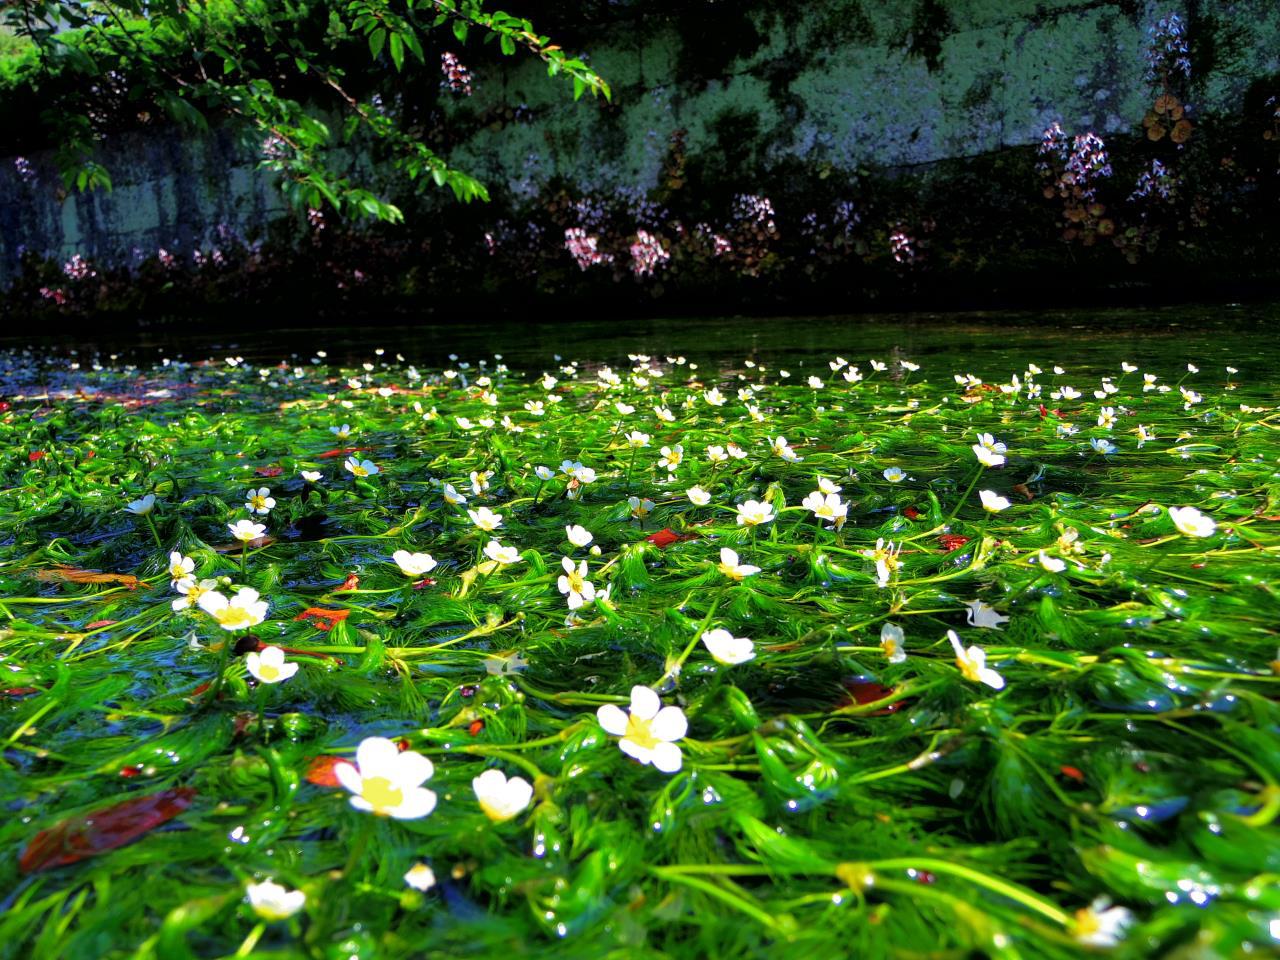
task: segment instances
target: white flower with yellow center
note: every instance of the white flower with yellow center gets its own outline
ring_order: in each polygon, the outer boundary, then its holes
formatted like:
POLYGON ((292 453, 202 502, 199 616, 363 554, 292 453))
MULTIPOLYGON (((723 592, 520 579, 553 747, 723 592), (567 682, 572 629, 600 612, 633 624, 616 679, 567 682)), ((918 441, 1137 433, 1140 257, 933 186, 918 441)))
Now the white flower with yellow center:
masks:
POLYGON ((466 503, 467 499, 465 495, 461 493, 451 484, 446 483, 442 490, 443 497, 448 504, 453 505, 461 505, 466 503))
POLYGON ((566 525, 565 530, 566 534, 566 538, 574 547, 585 547, 591 544, 593 537, 592 533, 581 525, 566 525))
POLYGON ((307 482, 313 484, 319 482, 322 478, 322 474, 320 471, 302 470, 299 475, 307 482))
POLYGON ((404 882, 410 887, 421 892, 425 892, 435 886, 436 878, 431 868, 426 864, 419 862, 409 869, 403 876, 404 882))
POLYGON ((1007 449, 1004 443, 996 441, 990 433, 984 433, 979 436, 978 441, 971 448, 976 457, 982 465, 989 467, 999 466, 1005 463, 1006 459, 1004 455, 1007 449))
POLYGON ((227 526, 233 538, 245 544, 258 539, 265 535, 266 530, 265 526, 246 519, 242 519, 227 526))
POLYGON ((351 793, 350 804, 358 810, 399 819, 416 819, 430 814, 436 806, 436 793, 420 785, 433 776, 434 767, 429 759, 414 751, 400 751, 395 741, 380 737, 370 737, 363 740, 358 747, 354 763, 338 763, 333 768, 336 779, 351 793))
POLYGON ((692 504, 696 506, 704 506, 711 502, 711 494, 699 486, 696 485, 686 490, 686 495, 692 504))
POLYGON ((1105 429, 1110 429, 1114 426, 1116 419, 1116 413, 1114 407, 1101 407, 1097 419, 1097 427, 1105 429))
POLYGON ((562 557, 562 568, 564 572, 557 580, 559 592, 566 595, 568 608, 575 611, 595 599, 596 593, 594 585, 587 579, 588 567, 586 560, 582 560, 576 566, 570 557, 562 557))
POLYGON ((737 581, 741 581, 746 577, 760 572, 761 568, 753 565, 739 563, 739 556, 735 551, 729 548, 722 548, 720 552, 720 561, 718 568, 725 576, 737 581))
POLYGON ((661 456, 658 461, 658 466, 665 466, 669 472, 674 472, 683 460, 684 453, 684 449, 682 445, 677 445, 673 447, 663 446, 660 451, 661 456))
POLYGON ((252 628, 263 622, 266 616, 268 606, 267 602, 259 599, 258 591, 247 587, 241 589, 230 599, 215 589, 200 593, 197 602, 200 609, 212 616, 224 630, 235 631, 252 628))
POLYGON ((271 496, 269 488, 263 487, 256 490, 250 489, 246 494, 245 508, 248 512, 266 516, 277 503, 271 496))
POLYGON ((838 355, 834 360, 828 362, 829 367, 832 372, 837 372, 847 365, 848 361, 838 355))
POLYGON ((540 481, 544 482, 550 480, 555 476, 554 471, 544 465, 539 465, 535 468, 534 472, 540 481))
POLYGON ((892 483, 899 483, 903 481, 907 478, 907 473, 898 467, 888 467, 883 472, 884 479, 892 483))
POLYGON ((193 578, 187 578, 175 583, 175 588, 181 596, 172 601, 171 607, 175 613, 188 608, 197 604, 202 595, 215 589, 218 581, 211 579, 206 579, 198 582, 193 578))
POLYGON ((1037 563, 1046 571, 1052 573, 1060 573, 1064 571, 1066 566, 1065 561, 1059 558, 1050 555, 1041 549, 1031 560, 1032 563, 1037 563))
POLYGON ((437 566, 437 562, 429 553, 413 552, 401 549, 394 552, 391 558, 406 577, 420 577, 429 572, 437 566))
POLYGON ((472 780, 472 786, 480 806, 484 813, 494 822, 501 822, 512 819, 528 807, 533 797, 533 787, 528 781, 519 776, 508 778, 500 769, 488 769, 472 780))
POLYGON ((471 483, 471 489, 474 495, 478 496, 486 491, 490 488, 489 478, 493 475, 492 471, 472 471, 469 476, 471 483))
POLYGON ((656 418, 661 422, 672 423, 676 420, 674 413, 667 406, 653 407, 656 418))
POLYGON ((900 565, 899 557, 902 548, 901 544, 895 546, 892 541, 885 542, 884 538, 879 538, 875 547, 862 553, 874 561, 877 572, 877 585, 882 588, 886 587, 889 581, 900 565))
POLYGON ((981 490, 979 494, 982 505, 985 510, 991 513, 997 513, 1006 509, 1011 506, 1011 502, 1006 498, 997 494, 993 491, 987 490, 981 490))
POLYGON ((483 531, 490 532, 496 529, 502 525, 503 515, 494 513, 488 507, 481 507, 477 509, 468 509, 467 513, 475 526, 483 531))
POLYGON ((1211 517, 1204 514, 1195 508, 1190 506, 1168 508, 1168 514, 1177 530, 1185 536, 1201 538, 1212 536, 1216 531, 1216 523, 1211 517))
POLYGON ((844 372, 842 376, 845 381, 852 384, 860 381, 864 378, 857 366, 850 366, 844 372))
POLYGON ((792 448, 784 436, 779 436, 770 440, 770 445, 773 453, 785 461, 790 462, 800 462, 804 459, 798 456, 792 448))
POLYGON ((543 416, 545 413, 544 403, 539 400, 531 400, 525 401, 524 409, 534 416, 539 417, 543 416))
POLYGON ((717 445, 713 445, 706 448, 707 457, 710 462, 717 464, 728 461, 728 455, 723 446, 717 445))
POLYGON ((1112 905, 1107 897, 1098 897, 1088 907, 1077 910, 1071 931, 1078 941, 1088 946, 1105 948, 1117 946, 1123 938, 1128 927, 1134 923, 1133 914, 1126 908, 1112 905))
POLYGON ((709 405, 718 407, 725 405, 726 399, 718 388, 714 387, 704 392, 704 398, 709 405))
POLYGON ((637 685, 632 687, 629 713, 612 704, 601 706, 597 712, 598 723, 608 733, 621 738, 619 746, 624 753, 644 764, 651 764, 662 773, 676 773, 682 766, 682 754, 676 742, 684 737, 687 731, 687 720, 682 710, 674 706, 663 707, 657 693, 648 687, 637 685))
POLYGON ((484 549, 484 555, 500 566, 510 565, 521 561, 521 554, 516 547, 502 545, 498 540, 489 540, 484 549))
POLYGON ((721 628, 702 633, 701 641, 715 660, 722 665, 736 665, 753 659, 755 655, 753 642, 747 638, 734 637, 730 631, 721 628))
POLYGON ((841 492, 843 488, 830 479, 823 477, 819 477, 817 483, 819 491, 825 495, 830 494, 837 494, 841 492))
POLYGON ((994 670, 986 667, 986 652, 981 648, 974 645, 965 650, 954 630, 947 630, 947 637, 955 652, 957 666, 965 678, 973 682, 983 683, 997 690, 1002 689, 1005 684, 1004 678, 994 670))
POLYGON ((632 431, 625 436, 629 448, 637 449, 649 446, 650 436, 640 431, 632 431))
POLYGON ((333 426, 329 428, 331 433, 333 433, 338 440, 347 440, 351 436, 352 429, 349 424, 344 423, 338 426, 333 426))
POLYGON ((748 456, 747 451, 736 443, 730 442, 725 445, 725 450, 728 455, 734 459, 742 460, 748 456))
POLYGON ((353 456, 347 459, 344 463, 344 468, 356 478, 362 478, 378 474, 381 470, 371 461, 366 459, 362 461, 353 456))
POLYGON ((762 525, 775 519, 772 506, 767 503, 754 500, 749 500, 737 506, 736 523, 741 526, 753 526, 762 525))
POLYGON ((842 524, 847 514, 847 505, 842 503, 838 494, 828 494, 824 496, 820 491, 813 491, 804 498, 801 505, 810 511, 820 520, 829 521, 838 525, 842 524))
POLYGON ((627 498, 631 516, 637 519, 642 519, 652 512, 655 506, 654 500, 646 499, 642 499, 636 496, 631 496, 627 498))
POLYGON ((882 627, 880 638, 881 648, 888 662, 896 664, 903 662, 908 658, 904 646, 904 632, 899 626, 886 622, 882 627))
POLYGON ((195 565, 193 559, 177 551, 172 551, 169 556, 169 566, 168 571, 172 581, 171 585, 176 589, 179 583, 192 577, 195 565))
POLYGON ((261 683, 274 684, 288 679, 297 673, 299 667, 297 663, 286 662, 284 651, 276 646, 269 646, 260 651, 251 651, 246 657, 246 667, 249 673, 261 683))
POLYGON ((291 891, 270 879, 246 885, 246 893, 250 906, 260 918, 269 922, 284 920, 298 913, 305 906, 306 896, 304 892, 297 890, 291 891))

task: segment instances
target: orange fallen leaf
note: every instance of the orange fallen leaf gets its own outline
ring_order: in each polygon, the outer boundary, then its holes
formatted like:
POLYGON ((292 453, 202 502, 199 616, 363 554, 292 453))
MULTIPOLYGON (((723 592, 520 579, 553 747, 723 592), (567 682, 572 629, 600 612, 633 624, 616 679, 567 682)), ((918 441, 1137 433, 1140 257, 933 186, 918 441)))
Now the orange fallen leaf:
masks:
POLYGON ((350 615, 350 610, 341 609, 336 610, 314 607, 309 607, 295 617, 294 621, 304 621, 308 622, 317 629, 326 631, 332 628, 335 624, 346 620, 350 615))
POLYGON ((137 577, 127 574, 106 573, 81 569, 65 565, 58 565, 52 568, 39 569, 36 573, 36 578, 45 581, 90 584, 119 583, 131 590, 137 589, 140 583, 137 577))
POLYGON ((309 782, 320 786, 331 787, 341 786, 334 769, 340 764, 346 764, 350 765, 350 761, 340 757, 329 755, 322 755, 314 758, 311 762, 305 774, 305 779, 309 782))
MULTIPOLYGON (((229 543, 210 546, 217 553, 235 553, 241 551, 245 546, 240 542, 229 543)), ((247 547, 250 549, 256 549, 271 545, 276 542, 276 537, 269 535, 265 535, 248 542, 247 547)))
POLYGON ((323 452, 317 455, 316 459, 325 459, 352 454, 357 452, 366 451, 373 448, 363 447, 354 447, 352 448, 339 448, 323 452))
POLYGON ((1019 483, 1014 485, 1012 489, 1017 493, 1025 498, 1029 502, 1034 500, 1034 495, 1027 485, 1019 483))
POLYGON ((73 863, 126 845, 158 826, 174 818, 188 808, 197 792, 192 788, 175 788, 140 797, 134 797, 112 806, 62 820, 47 830, 39 832, 26 847, 18 861, 22 873, 31 873, 73 863))

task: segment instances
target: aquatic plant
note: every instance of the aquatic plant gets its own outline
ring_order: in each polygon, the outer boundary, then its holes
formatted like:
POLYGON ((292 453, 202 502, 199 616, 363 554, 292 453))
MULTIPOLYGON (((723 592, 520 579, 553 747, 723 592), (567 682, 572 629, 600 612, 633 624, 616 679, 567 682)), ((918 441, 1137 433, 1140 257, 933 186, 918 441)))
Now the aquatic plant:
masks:
POLYGON ((1155 956, 1188 942, 1221 956, 1275 945, 1280 769, 1275 563, 1280 546, 1275 396, 1226 372, 1113 365, 1100 376, 1043 360, 984 377, 923 360, 808 357, 800 374, 752 359, 724 367, 637 353, 619 367, 561 360, 545 370, 512 370, 500 359, 427 370, 379 352, 350 369, 319 353, 267 366, 240 360, 60 370, 12 354, 7 360, 0 554, 4 822, 0 938, 10 952, 49 957, 542 955, 560 957, 978 954, 1000 957, 1155 956))

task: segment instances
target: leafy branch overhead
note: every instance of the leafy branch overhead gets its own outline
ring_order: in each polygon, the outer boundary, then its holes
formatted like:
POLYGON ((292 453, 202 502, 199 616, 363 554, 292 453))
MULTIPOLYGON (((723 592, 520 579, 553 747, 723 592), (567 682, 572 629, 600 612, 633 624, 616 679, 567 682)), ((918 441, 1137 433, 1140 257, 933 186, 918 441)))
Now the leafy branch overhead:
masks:
POLYGON ((458 200, 489 199, 484 185, 441 155, 420 115, 440 94, 438 61, 459 63, 441 44, 469 44, 472 49, 496 45, 502 56, 532 55, 544 62, 549 76, 569 78, 575 95, 610 96, 609 85, 582 59, 569 55, 527 19, 485 8, 483 0, 118 0, 19 0, 0 15, 33 46, 10 70, 38 86, 45 106, 40 117, 56 143, 55 157, 67 188, 82 191, 111 186, 111 173, 101 161, 98 148, 121 130, 162 116, 197 130, 229 123, 255 138, 263 167, 278 174, 281 187, 294 205, 316 208, 327 204, 344 215, 396 222, 404 218, 392 195, 407 189, 448 186, 458 200), (357 152, 373 156, 376 169, 394 171, 393 183, 381 186, 368 164, 355 163, 357 152), (355 140, 368 150, 350 150, 355 140))

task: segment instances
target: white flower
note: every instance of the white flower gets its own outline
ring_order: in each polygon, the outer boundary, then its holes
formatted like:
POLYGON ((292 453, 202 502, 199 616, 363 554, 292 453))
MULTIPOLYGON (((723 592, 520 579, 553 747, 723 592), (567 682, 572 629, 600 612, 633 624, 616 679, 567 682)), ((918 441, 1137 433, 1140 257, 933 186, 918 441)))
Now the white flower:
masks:
POLYGON ((838 495, 833 493, 825 495, 818 491, 814 491, 807 495, 802 502, 801 505, 812 512, 820 520, 829 520, 838 527, 842 526, 847 514, 847 504, 842 503, 838 495))
POLYGON ((148 494, 140 499, 132 501, 126 505, 125 510, 139 516, 144 516, 150 514, 154 508, 156 502, 156 498, 154 494, 148 494))
POLYGON ((409 869, 403 876, 404 882, 410 887, 421 892, 431 889, 437 882, 433 870, 427 865, 420 862, 409 869))
POLYGON ((380 470, 375 464, 368 460, 359 461, 356 457, 352 456, 347 459, 344 464, 344 468, 358 478, 379 474, 380 470))
POLYGON ((197 583, 194 578, 186 578, 174 584, 175 589, 183 595, 173 600, 171 606, 174 612, 178 612, 196 604, 202 595, 215 589, 218 581, 211 579, 205 579, 197 583))
POLYGON ((904 646, 904 632, 899 626, 886 622, 882 627, 880 638, 880 644, 888 662, 896 664, 903 662, 908 658, 904 646))
POLYGON ((253 677, 262 683, 273 684, 286 680, 295 675, 299 668, 297 663, 286 663, 284 651, 276 646, 267 646, 261 652, 251 651, 246 655, 246 668, 253 677))
POLYGON ((631 516, 637 519, 642 519, 650 513, 656 505, 652 500, 646 498, 642 499, 634 495, 627 498, 631 516))
POLYGON ((232 536, 237 540, 246 544, 263 536, 266 530, 265 526, 246 519, 242 519, 232 524, 228 524, 228 528, 232 536))
POLYGON ((304 480, 310 483, 315 483, 321 480, 323 474, 319 471, 303 470, 299 473, 304 480))
POLYGON ((706 506, 711 500, 711 494, 696 484, 686 490, 686 495, 692 504, 696 506, 706 506))
POLYGON ((472 471, 469 476, 471 483, 472 493, 478 496, 488 490, 490 486, 489 482, 489 478, 493 475, 493 471, 472 471))
POLYGON ((684 453, 684 447, 678 444, 673 447, 663 446, 660 451, 661 456, 658 461, 658 466, 665 466, 669 472, 674 472, 682 461, 684 453))
POLYGON ((224 630, 233 631, 247 629, 262 623, 265 618, 268 606, 267 602, 259 599, 258 591, 246 587, 239 590, 230 600, 220 592, 213 590, 201 593, 197 601, 199 607, 214 618, 224 630))
POLYGON ((648 687, 637 685, 632 687, 629 714, 615 705, 602 705, 597 712, 598 722, 607 733, 621 737, 619 745, 623 752, 644 764, 651 764, 662 773, 673 773, 679 771, 682 765, 682 754, 675 742, 686 736, 687 720, 682 710, 674 706, 663 707, 657 693, 648 687))
POLYGON ((1114 947, 1123 939, 1125 931, 1134 921, 1133 915, 1127 908, 1110 905, 1110 900, 1105 897, 1098 897, 1089 906, 1076 912, 1073 927, 1073 934, 1078 941, 1092 947, 1114 947))
POLYGON ((834 360, 827 362, 832 372, 838 371, 847 365, 848 361, 838 355, 834 360))
POLYGON ((630 431, 625 438, 629 447, 637 449, 649 446, 650 435, 639 431, 630 431))
POLYGON ((989 512, 994 513, 1000 512, 1008 508, 1011 504, 1008 499, 989 490, 981 490, 979 493, 983 508, 989 512))
POLYGON ((177 551, 172 551, 169 556, 169 573, 174 589, 182 581, 186 580, 192 576, 195 564, 193 559, 177 551))
POLYGON ((749 526, 761 525, 770 522, 774 519, 773 508, 767 503, 753 500, 749 500, 737 506, 737 524, 749 526))
POLYGON ((1037 554, 1033 562, 1037 562, 1045 570, 1052 573, 1061 573, 1065 568, 1066 564, 1062 559, 1048 555, 1045 551, 1041 550, 1037 554))
POLYGON ((593 537, 592 533, 581 525, 566 525, 565 529, 566 533, 566 539, 573 545, 577 547, 586 547, 593 541, 593 537))
POLYGON ((248 512, 266 516, 277 503, 271 496, 269 488, 263 487, 257 490, 251 489, 246 493, 245 508, 248 512))
POLYGON ((726 454, 735 459, 744 459, 748 455, 746 450, 735 443, 730 442, 725 445, 726 454))
POLYGON ((1000 624, 1009 621, 1008 617, 1001 615, 991 606, 979 599, 975 599, 966 603, 967 611, 967 621, 970 626, 981 628, 1000 629, 1000 624))
POLYGON ((349 424, 343 424, 339 426, 332 426, 329 428, 331 433, 332 433, 339 439, 345 440, 350 436, 352 429, 349 424))
POLYGON ((760 567, 748 564, 740 564, 738 554, 730 548, 722 548, 720 552, 720 558, 719 570, 726 576, 734 580, 740 581, 761 571, 760 567))
POLYGON ((304 892, 297 890, 291 891, 270 879, 259 883, 246 885, 246 894, 252 908, 259 917, 268 921, 277 921, 287 919, 301 910, 305 904, 306 896, 304 892))
POLYGON ((495 530, 502 525, 503 516, 492 512, 488 507, 481 507, 477 509, 468 509, 467 513, 476 527, 487 532, 495 530))
POLYGON ((394 552, 392 558, 403 574, 409 577, 420 577, 429 572, 437 566, 437 562, 429 553, 411 552, 402 549, 394 552))
POLYGON ((704 398, 709 405, 716 406, 724 406, 726 399, 718 388, 713 387, 704 392, 704 398))
POLYGON ((496 540, 489 540, 484 549, 485 556, 501 566, 510 565, 521 561, 520 551, 514 546, 505 546, 496 540))
POLYGON ((947 637, 956 653, 956 663, 964 677, 970 681, 983 683, 997 690, 1002 689, 1005 684, 1004 678, 994 670, 986 667, 986 652, 977 646, 970 646, 967 651, 962 646, 957 634, 952 630, 947 630, 947 637))
POLYGON ((810 388, 816 390, 821 389, 824 385, 822 380, 819 377, 812 375, 807 378, 807 383, 810 388))
POLYGON ((588 572, 587 560, 582 560, 576 566, 570 557, 562 557, 562 568, 565 572, 558 579, 558 591, 566 595, 569 609, 576 610, 595 599, 596 593, 594 585, 586 579, 588 572))
POLYGON ((817 481, 819 491, 824 494, 834 494, 842 492, 842 487, 826 477, 819 477, 817 481))
POLYGON ((1116 417, 1115 409, 1112 407, 1102 407, 1099 411, 1097 422, 1099 428, 1109 429, 1114 426, 1116 417))
POLYGON ((775 455, 788 462, 802 462, 803 458, 798 456, 789 444, 786 438, 782 436, 778 436, 770 441, 772 451, 775 455))
POLYGON ((1214 534, 1216 530, 1216 522, 1210 517, 1202 513, 1194 507, 1175 507, 1167 509, 1170 518, 1179 532, 1186 536, 1193 537, 1208 537, 1214 534))
POLYGON ((528 781, 518 776, 509 778, 499 769, 488 769, 472 780, 472 786, 482 810, 493 821, 502 822, 515 817, 529 806, 533 795, 533 787, 528 781))
POLYGON ((713 463, 720 463, 728 460, 728 455, 725 451, 724 447, 719 445, 711 445, 706 448, 708 460, 713 463))
POLYGON ((434 768, 430 759, 414 751, 400 751, 394 741, 380 737, 370 737, 363 740, 357 748, 355 763, 338 763, 333 768, 336 778, 352 795, 350 802, 356 809, 398 819, 416 819, 430 814, 436 805, 436 794, 420 785, 433 776, 434 768))
POLYGON ((539 480, 544 482, 553 478, 555 474, 551 469, 543 465, 540 465, 535 468, 535 474, 539 479, 539 480))
POLYGON ((458 505, 465 504, 467 500, 466 496, 458 491, 452 484, 446 483, 442 490, 442 494, 446 502, 451 505, 458 505))
POLYGON ((1109 441, 1104 438, 1092 438, 1090 441, 1091 448, 1096 452, 1105 455, 1116 453, 1117 447, 1109 441))
POLYGON ((701 640, 715 660, 724 665, 736 665, 755 658, 754 645, 750 639, 734 637, 730 631, 719 628, 702 633, 701 640))
POLYGON ((886 480, 892 483, 899 483, 906 479, 907 475, 905 471, 897 467, 890 467, 883 470, 883 475, 886 480))
POLYGON ((990 433, 984 433, 979 436, 978 441, 971 448, 980 463, 988 467, 998 466, 1004 464, 1006 459, 1004 455, 1007 450, 1005 443, 996 441, 990 433))

